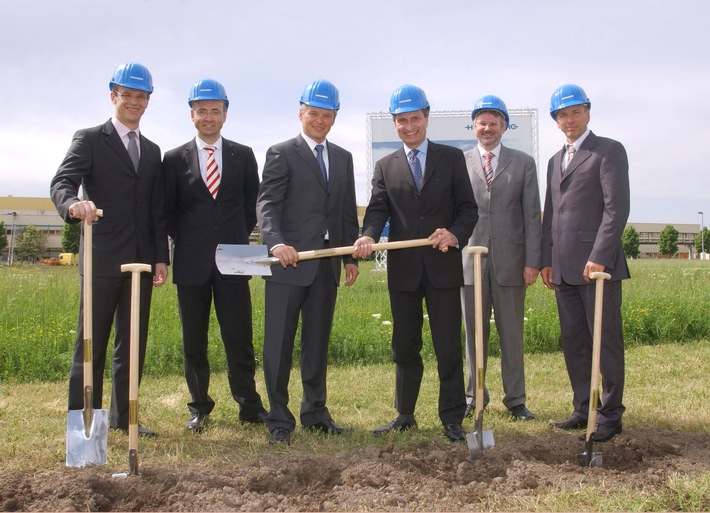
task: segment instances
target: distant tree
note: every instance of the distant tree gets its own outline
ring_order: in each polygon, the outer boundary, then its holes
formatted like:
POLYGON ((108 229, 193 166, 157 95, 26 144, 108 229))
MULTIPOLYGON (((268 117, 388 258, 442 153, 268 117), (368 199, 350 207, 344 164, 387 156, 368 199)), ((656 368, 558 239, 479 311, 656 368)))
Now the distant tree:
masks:
POLYGON ((79 251, 81 231, 81 223, 65 223, 63 230, 61 244, 63 252, 68 253, 78 253, 79 251))
POLYGON ((667 225, 660 233, 659 240, 659 254, 671 257, 678 252, 678 245, 679 233, 677 229, 671 225, 667 225))
MULTIPOLYGON (((707 252, 710 246, 710 230, 708 227, 704 227, 702 232, 700 232, 696 235, 694 244, 695 250, 699 254, 703 252, 702 246, 703 238, 702 234, 704 233, 704 242, 705 246, 704 251, 707 252)), ((2 248, 2 244, 0 240, 0 248, 2 248)))
POLYGON ((0 221, 0 251, 4 250, 8 245, 7 230, 5 226, 3 221, 0 221))
POLYGON ((622 244, 624 252, 628 258, 638 258, 640 251, 640 242, 639 235, 637 231, 634 227, 629 225, 625 229, 622 235, 622 244))
POLYGON ((15 254, 18 259, 25 261, 36 262, 38 258, 42 255, 45 249, 45 235, 39 229, 32 225, 28 225, 18 234, 15 246, 15 254))

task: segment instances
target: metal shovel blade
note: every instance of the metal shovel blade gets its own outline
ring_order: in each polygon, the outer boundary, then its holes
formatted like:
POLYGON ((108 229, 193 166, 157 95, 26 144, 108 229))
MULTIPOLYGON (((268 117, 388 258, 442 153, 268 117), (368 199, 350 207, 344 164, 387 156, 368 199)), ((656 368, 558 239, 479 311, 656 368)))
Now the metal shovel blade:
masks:
POLYGON ((218 244, 215 254, 215 260, 218 270, 225 275, 245 275, 268 276, 272 275, 270 266, 272 262, 268 261, 268 250, 266 245, 254 245, 218 244))
POLYGON ((585 449, 583 453, 576 454, 576 458, 580 466, 587 467, 601 467, 603 463, 603 454, 600 452, 595 452, 592 450, 593 442, 590 436, 589 438, 585 443, 585 449))
POLYGON ((67 418, 66 441, 66 467, 84 467, 90 465, 103 465, 107 463, 108 420, 108 412, 104 409, 94 409, 87 437, 84 420, 84 412, 80 410, 69 410, 67 418))
POLYGON ((474 460, 480 457, 484 449, 492 448, 495 446, 493 432, 490 430, 483 430, 481 431, 475 431, 466 435, 467 442, 469 450, 470 459, 474 460))

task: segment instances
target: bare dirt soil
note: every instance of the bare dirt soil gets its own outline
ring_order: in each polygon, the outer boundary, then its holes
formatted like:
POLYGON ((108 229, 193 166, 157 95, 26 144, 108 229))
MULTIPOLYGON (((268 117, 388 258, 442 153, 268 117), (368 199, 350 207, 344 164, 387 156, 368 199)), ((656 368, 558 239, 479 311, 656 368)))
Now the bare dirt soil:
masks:
MULTIPOLYGON (((536 496, 577 491, 588 486, 622 488, 641 493, 663 492, 670 474, 693 476, 710 471, 710 434, 630 430, 606 444, 595 444, 595 449, 603 453, 603 467, 583 468, 576 463, 574 455, 582 451, 583 445, 575 435, 564 433, 559 436, 503 439, 472 464, 465 444, 427 445, 405 449, 371 446, 345 453, 327 455, 295 453, 289 449, 257 456, 252 460, 230 465, 211 466, 196 464, 140 466, 141 475, 122 479, 114 478, 103 468, 67 469, 39 473, 29 472, 0 474, 0 511, 421 511, 462 511, 479 510, 486 504, 511 504, 510 499, 532 499, 536 496)), ((703 510, 710 511, 710 498, 706 498, 703 510)))

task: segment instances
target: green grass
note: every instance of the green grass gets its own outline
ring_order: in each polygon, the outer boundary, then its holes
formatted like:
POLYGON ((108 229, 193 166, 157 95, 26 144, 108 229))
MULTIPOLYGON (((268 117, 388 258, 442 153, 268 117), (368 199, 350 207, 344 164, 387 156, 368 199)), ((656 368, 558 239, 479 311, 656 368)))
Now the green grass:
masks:
MULTIPOLYGON (((197 463, 236 468, 261 456, 286 452, 290 455, 335 454, 391 445, 400 449, 449 447, 442 434, 437 412, 438 381, 433 361, 427 361, 416 413, 420 428, 394 437, 373 438, 370 429, 391 420, 394 413, 393 404, 394 369, 392 364, 336 365, 329 367, 329 408, 337 421, 355 428, 348 436, 327 438, 297 428, 290 449, 269 446, 265 427, 238 425, 238 410, 230 395, 225 372, 214 373, 210 392, 216 402, 211 428, 198 437, 184 432, 189 397, 183 377, 146 375, 140 390, 140 422, 160 432, 158 439, 140 441, 141 465, 155 468, 163 464, 186 465, 197 463)), ((710 361, 710 345, 707 340, 680 345, 671 343, 632 348, 627 351, 627 370, 625 431, 671 429, 677 432, 710 433, 710 405, 707 400, 706 362, 710 361)), ((0 430, 4 437, 0 449, 0 475, 31 470, 35 472, 58 471, 65 465, 66 381, 40 383, 0 383, 0 430)), ((490 496, 485 504, 488 510, 550 511, 699 511, 707 508, 707 491, 710 486, 710 472, 700 471, 694 474, 670 473, 662 486, 631 490, 615 484, 614 480, 593 486, 580 483, 580 488, 552 486, 526 498, 513 495, 490 496)), ((487 382, 493 396, 486 414, 485 427, 493 431, 498 445, 520 436, 550 439, 561 435, 547 426, 547 419, 559 419, 569 413, 571 395, 561 354, 541 353, 526 356, 528 403, 539 419, 530 423, 511 422, 503 405, 499 358, 490 358, 487 382)), ((113 431, 109 433, 107 473, 126 469, 127 437, 113 431)), ((301 389, 299 371, 293 370, 290 389, 293 409, 297 410, 301 389)), ((264 395, 262 374, 257 373, 257 386, 264 395)), ((468 432, 473 427, 471 419, 463 423, 468 432)))
MULTIPOLYGON (((69 369, 76 331, 79 296, 79 278, 75 267, 20 266, 0 267, 0 374, 0 380, 23 382, 64 379, 69 369)), ((627 348, 672 340, 680 344, 710 338, 710 264, 698 261, 637 260, 630 262, 632 278, 624 283, 624 328, 627 348)), ((361 263, 361 273, 354 287, 340 287, 329 356, 332 364, 351 365, 386 363, 391 359, 390 340, 392 327, 385 272, 374 272, 374 261, 361 263)), ((146 374, 166 376, 182 373, 182 347, 175 286, 171 283, 154 290, 146 374)), ((558 352, 560 348, 560 332, 554 293, 546 289, 539 280, 528 292, 526 303, 526 354, 558 352)), ((251 280, 253 306, 254 341, 257 358, 261 358, 264 315, 264 283, 260 277, 251 280)), ((214 315, 210 330, 210 361, 215 371, 225 370, 226 366, 217 324, 214 315)), ((497 332, 492 329, 490 355, 499 355, 497 332)), ((424 358, 433 359, 432 344, 424 344, 424 358)), ((425 323, 425 339, 429 326, 425 323)))

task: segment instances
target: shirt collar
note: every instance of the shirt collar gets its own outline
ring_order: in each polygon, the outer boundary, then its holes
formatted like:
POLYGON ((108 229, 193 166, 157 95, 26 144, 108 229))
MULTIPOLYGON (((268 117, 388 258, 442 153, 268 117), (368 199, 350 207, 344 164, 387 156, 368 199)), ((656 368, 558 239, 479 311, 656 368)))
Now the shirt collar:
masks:
POLYGON ((222 145, 222 137, 220 136, 217 141, 214 142, 216 143, 209 144, 200 139, 199 136, 196 136, 195 139, 198 149, 201 150, 208 146, 216 148, 216 151, 221 151, 222 145))
MULTIPOLYGON (((494 149, 490 151, 494 156, 494 157, 499 159, 502 146, 500 142, 494 149)), ((489 152, 489 150, 484 149, 480 144, 478 144, 478 148, 481 158, 484 154, 489 152)))
POLYGON ((423 142, 416 148, 412 148, 408 147, 405 143, 403 146, 405 154, 408 155, 409 151, 413 150, 411 149, 416 149, 421 154, 425 156, 427 154, 428 148, 428 140, 426 137, 423 142))
POLYGON ((301 132, 301 135, 306 142, 309 146, 315 153, 315 149, 316 145, 321 144, 325 147, 327 147, 327 139, 325 139, 322 143, 318 143, 308 136, 303 132, 301 132))
POLYGON ((127 137, 127 134, 132 131, 136 133, 136 137, 140 135, 140 131, 138 127, 135 130, 131 129, 114 117, 112 116, 111 121, 115 129, 119 136, 119 137, 123 138, 127 137))

